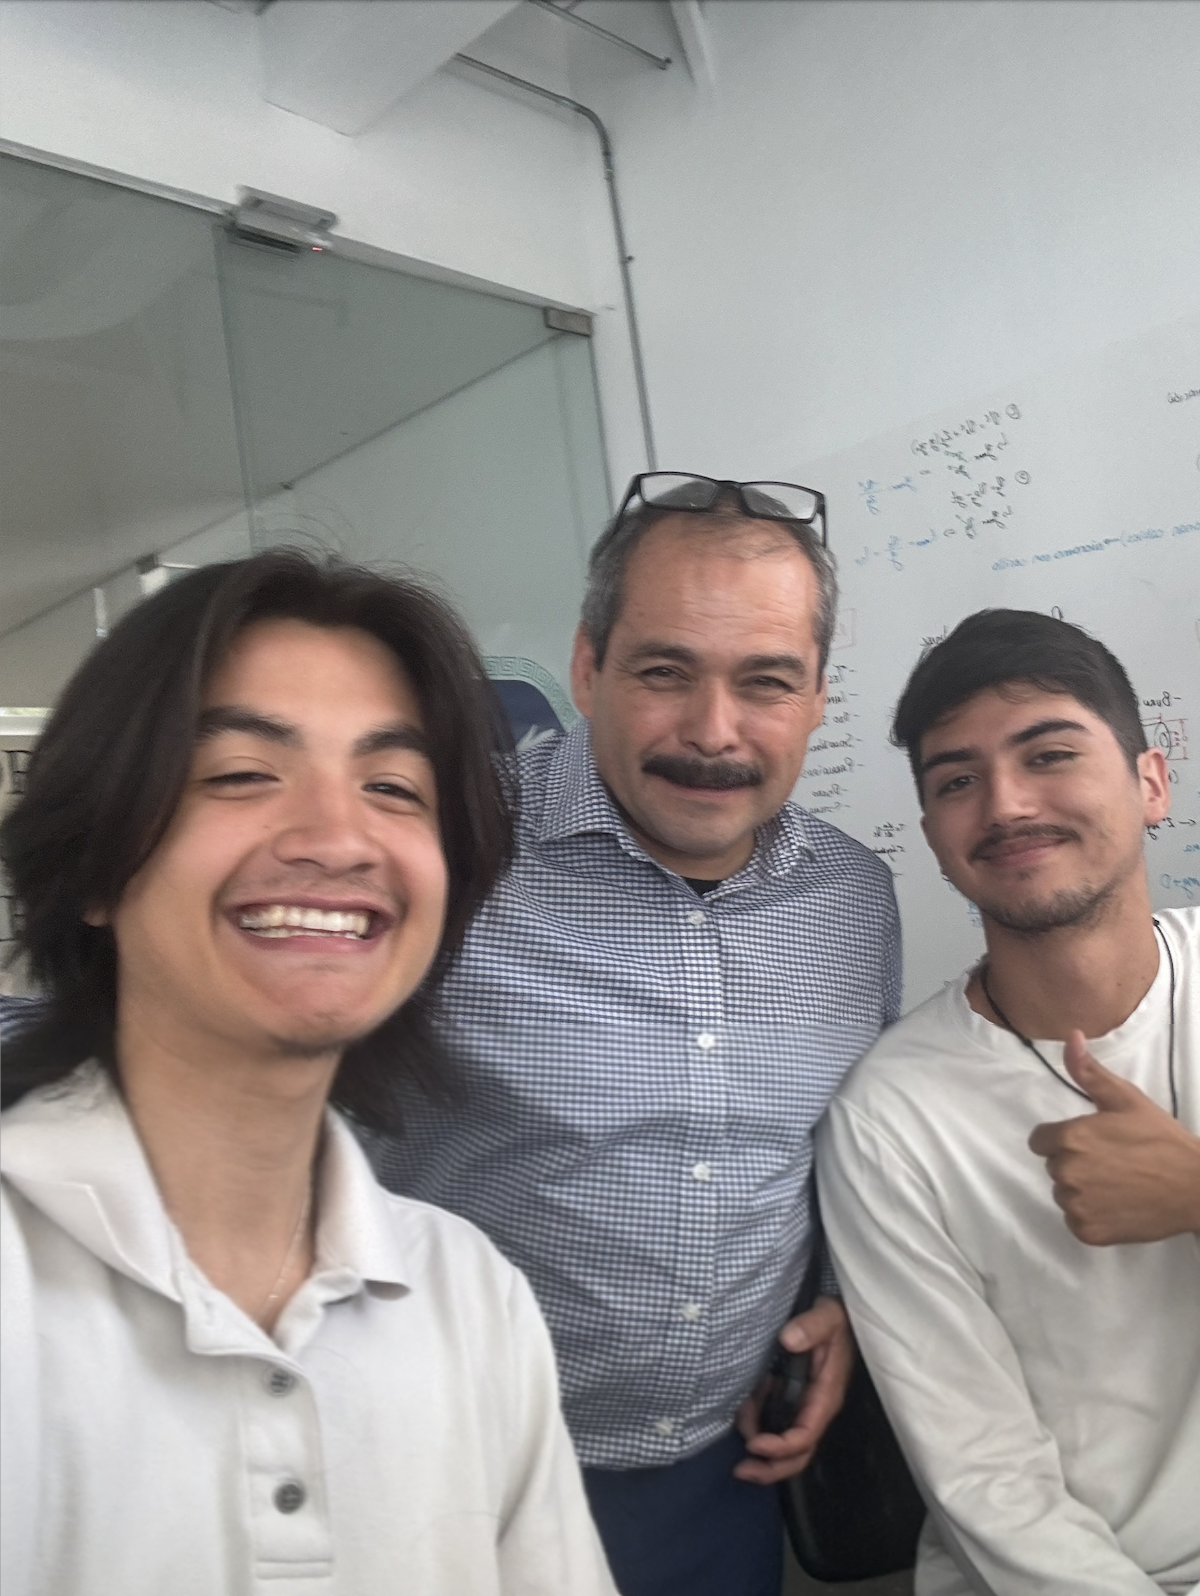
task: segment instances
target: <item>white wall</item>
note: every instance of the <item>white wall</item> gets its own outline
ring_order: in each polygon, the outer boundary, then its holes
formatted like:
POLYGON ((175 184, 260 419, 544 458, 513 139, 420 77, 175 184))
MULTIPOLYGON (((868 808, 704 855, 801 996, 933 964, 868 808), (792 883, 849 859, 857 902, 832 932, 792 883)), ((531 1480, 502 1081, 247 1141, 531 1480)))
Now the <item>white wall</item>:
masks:
MULTIPOLYGON (((1200 12, 1195 0, 707 0, 701 12, 710 33, 716 85, 696 88, 683 72, 632 74, 595 54, 574 57, 573 93, 595 105, 615 130, 661 464, 738 477, 789 475, 807 462, 945 405, 1192 312, 1200 305, 1200 12)), ((649 40, 647 10, 619 0, 584 6, 583 13, 649 40)))
MULTIPOLYGON (((803 464, 936 408, 1183 315, 1200 301, 1200 4, 1176 0, 705 0, 716 83, 697 86, 679 64, 662 74, 553 20, 534 38, 535 13, 514 12, 514 28, 481 40, 476 53, 573 93, 599 110, 614 132, 661 462, 738 476, 800 473, 803 464)), ((0 4, 0 137, 228 200, 240 182, 330 206, 348 236, 601 313, 596 344, 612 473, 617 482, 643 465, 594 134, 583 124, 442 73, 355 140, 264 103, 251 17, 197 0, 7 0, 0 4)), ((662 8, 631 0, 585 0, 582 12, 678 56, 662 8)))
POLYGON ((264 101, 255 16, 196 0, 6 0, 0 6, 0 138, 228 202, 244 184, 335 210, 344 235, 567 304, 588 305, 598 296, 595 275, 583 243, 582 207, 599 180, 587 128, 557 119, 444 73, 430 81, 354 139, 264 101))

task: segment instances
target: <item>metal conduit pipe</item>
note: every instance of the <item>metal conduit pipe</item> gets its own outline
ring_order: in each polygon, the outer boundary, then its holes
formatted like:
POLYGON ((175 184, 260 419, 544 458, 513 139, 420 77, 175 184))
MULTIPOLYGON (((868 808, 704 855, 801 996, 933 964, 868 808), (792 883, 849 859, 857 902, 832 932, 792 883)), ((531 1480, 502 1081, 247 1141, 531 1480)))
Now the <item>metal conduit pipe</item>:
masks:
POLYGON ((612 146, 606 127, 598 115, 584 104, 465 54, 458 53, 453 59, 474 69, 562 106, 585 118, 597 133, 609 198, 630 339, 632 359, 648 470, 658 469, 643 357, 635 306, 630 266, 633 257, 628 253, 618 195, 612 146))
POLYGON ((652 63, 657 69, 666 70, 672 63, 672 58, 659 56, 630 40, 596 24, 549 0, 529 0, 532 4, 564 21, 570 22, 609 42, 617 45, 652 63))

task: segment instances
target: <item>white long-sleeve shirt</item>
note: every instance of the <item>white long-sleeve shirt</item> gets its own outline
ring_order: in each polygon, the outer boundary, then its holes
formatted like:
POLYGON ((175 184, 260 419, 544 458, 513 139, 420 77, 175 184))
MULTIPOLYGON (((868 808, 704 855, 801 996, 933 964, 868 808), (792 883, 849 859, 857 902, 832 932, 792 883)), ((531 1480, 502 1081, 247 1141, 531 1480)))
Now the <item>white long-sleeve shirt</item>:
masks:
MULTIPOLYGON (((1185 1234, 1150 1244, 1093 1248, 1075 1239, 1054 1202, 1045 1164, 1026 1147, 1033 1126, 1091 1111, 1013 1037, 969 1008, 962 978, 885 1033, 850 1075, 821 1129, 819 1166, 824 1218, 856 1333, 897 1432, 932 1510, 918 1563, 917 1596, 1152 1596, 1200 1589, 1200 1237, 1185 1234)), ((1170 983, 1164 956, 1149 992, 1125 1024, 1089 1045, 1096 1059, 1169 1107, 1170 983)), ((1175 1065, 1181 1120, 1200 1131, 1200 910, 1159 913, 1175 962, 1175 1065)), ((1061 1069, 1062 1043, 1038 1042, 1050 1063, 1061 1069)))
POLYGON ((64 1089, 32 1095, 3 1117, 3 1168, 3 1589, 6 1596, 375 1596, 415 1592, 423 1596, 615 1596, 559 1412, 556 1373, 547 1333, 526 1282, 473 1226, 433 1208, 383 1192, 348 1129, 330 1113, 320 1176, 318 1262, 269 1337, 193 1266, 165 1212, 134 1128, 105 1077, 85 1072, 64 1089))

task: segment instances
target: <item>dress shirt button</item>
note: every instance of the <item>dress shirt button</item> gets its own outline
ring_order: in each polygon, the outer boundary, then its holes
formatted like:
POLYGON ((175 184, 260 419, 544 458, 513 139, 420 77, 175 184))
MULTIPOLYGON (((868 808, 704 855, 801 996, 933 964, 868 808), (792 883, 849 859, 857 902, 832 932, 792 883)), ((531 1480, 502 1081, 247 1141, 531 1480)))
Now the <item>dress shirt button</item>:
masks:
POLYGON ((691 1167, 691 1174, 695 1180, 704 1182, 711 1180, 712 1176, 711 1166, 704 1162, 698 1162, 691 1167))
POLYGON ((296 1377, 287 1370, 276 1366, 271 1368, 264 1377, 264 1384, 267 1391, 273 1396, 280 1397, 287 1395, 293 1390, 296 1384, 296 1377))
POLYGON ((669 1436, 675 1432, 676 1426, 676 1421, 669 1418, 662 1418, 655 1422, 654 1428, 660 1435, 669 1436))
POLYGON ((704 924, 706 920, 706 916, 704 912, 700 910, 693 910, 688 914, 687 919, 688 923, 694 927, 698 927, 704 924))
POLYGON ((717 1038, 712 1032, 704 1031, 699 1034, 696 1039, 697 1045, 704 1050, 710 1050, 717 1045, 717 1038))
POLYGON ((297 1481, 288 1481, 278 1486, 274 1493, 273 1502, 279 1512, 290 1515, 300 1509, 306 1500, 306 1491, 303 1485, 297 1481))
POLYGON ((702 1313, 702 1309, 700 1304, 693 1301, 690 1301, 683 1304, 681 1311, 682 1318, 689 1323, 693 1323, 699 1320, 702 1313))

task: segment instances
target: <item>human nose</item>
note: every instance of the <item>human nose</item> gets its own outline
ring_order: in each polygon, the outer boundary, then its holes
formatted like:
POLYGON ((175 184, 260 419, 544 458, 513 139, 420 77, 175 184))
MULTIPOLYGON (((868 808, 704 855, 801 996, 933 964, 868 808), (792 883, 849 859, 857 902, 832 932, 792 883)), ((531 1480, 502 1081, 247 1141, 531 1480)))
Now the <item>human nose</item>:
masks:
POLYGON ((279 861, 292 865, 312 865, 330 876, 366 872, 379 862, 379 851, 370 834, 368 813, 355 786, 330 773, 313 773, 294 787, 273 846, 279 861))
POLYGON ((984 784, 986 822, 992 826, 1010 825, 1033 818, 1038 811, 1038 796, 1036 784, 1020 766, 996 765, 988 772, 984 784))
POLYGON ((682 740, 703 756, 711 758, 731 753, 740 741, 736 699, 721 682, 700 683, 689 696, 685 718, 680 730, 682 740))

